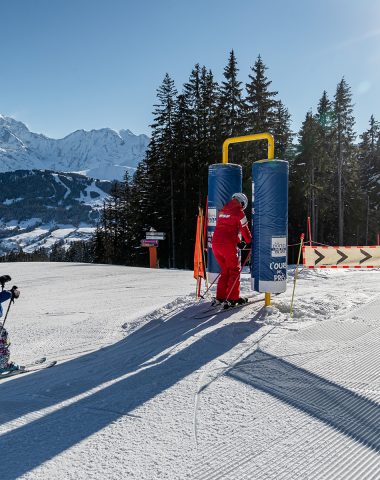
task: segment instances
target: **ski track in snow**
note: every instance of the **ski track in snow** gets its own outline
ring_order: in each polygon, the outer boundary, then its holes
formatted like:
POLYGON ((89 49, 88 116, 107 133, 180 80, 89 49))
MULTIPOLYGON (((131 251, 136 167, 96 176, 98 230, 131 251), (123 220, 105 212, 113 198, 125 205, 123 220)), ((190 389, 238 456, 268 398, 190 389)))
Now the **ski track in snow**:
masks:
MULTIPOLYGON (((12 359, 24 364, 42 355, 60 361, 54 368, 3 379, 0 384, 0 450, 7 461, 0 463, 0 480, 19 478, 32 480, 76 478, 203 480, 230 479, 306 479, 367 480, 380 478, 380 296, 379 287, 380 271, 299 271, 292 320, 289 313, 294 270, 289 269, 288 292, 272 297, 272 306, 264 310, 261 302, 196 319, 205 309, 206 301, 195 301, 193 272, 143 269, 103 265, 45 264, 3 264, 3 269, 21 289, 21 296, 12 307, 7 325, 12 341, 12 359)), ((243 274, 241 291, 250 295, 250 277, 243 274)))

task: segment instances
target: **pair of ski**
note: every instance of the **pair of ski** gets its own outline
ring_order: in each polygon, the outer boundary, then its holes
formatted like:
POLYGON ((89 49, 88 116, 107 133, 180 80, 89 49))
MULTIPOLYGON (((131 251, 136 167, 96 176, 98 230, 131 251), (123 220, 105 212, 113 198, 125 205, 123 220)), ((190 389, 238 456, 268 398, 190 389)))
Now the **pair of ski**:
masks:
POLYGON ((229 312, 236 309, 239 309, 243 308, 248 305, 262 301, 262 299, 258 299, 252 300, 248 299, 246 303, 228 306, 226 309, 225 304, 221 304, 215 305, 210 304, 206 310, 204 310, 194 317, 192 318, 197 319, 201 319, 208 318, 214 315, 229 312))
POLYGON ((52 361, 46 362, 46 357, 42 357, 28 364, 21 366, 21 368, 17 370, 9 371, 5 371, 0 373, 0 379, 6 378, 17 375, 43 369, 50 368, 57 364, 57 361, 52 361))

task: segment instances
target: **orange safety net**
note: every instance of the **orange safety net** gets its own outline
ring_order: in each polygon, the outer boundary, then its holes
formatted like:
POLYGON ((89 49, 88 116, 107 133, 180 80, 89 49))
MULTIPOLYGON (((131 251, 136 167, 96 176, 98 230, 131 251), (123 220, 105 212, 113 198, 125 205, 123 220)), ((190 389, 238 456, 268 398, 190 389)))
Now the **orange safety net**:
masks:
POLYGON ((203 223, 204 219, 202 209, 199 209, 199 213, 197 219, 197 224, 195 244, 194 255, 194 278, 197 279, 201 278, 205 278, 205 268, 203 258, 203 223))

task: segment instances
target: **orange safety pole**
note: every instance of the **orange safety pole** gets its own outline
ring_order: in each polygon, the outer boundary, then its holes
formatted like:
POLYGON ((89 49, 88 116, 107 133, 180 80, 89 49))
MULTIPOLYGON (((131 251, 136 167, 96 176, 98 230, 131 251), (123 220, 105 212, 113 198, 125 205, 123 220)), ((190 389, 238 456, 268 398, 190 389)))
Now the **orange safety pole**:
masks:
POLYGON ((208 285, 208 281, 206 271, 206 262, 205 247, 207 240, 207 231, 206 220, 207 212, 205 216, 203 213, 203 209, 202 208, 200 209, 201 215, 201 234, 200 241, 201 245, 202 263, 202 272, 205 283, 206 289, 208 285))
POLYGON ((200 298, 201 280, 203 278, 205 278, 205 274, 203 260, 204 255, 203 248, 203 212, 200 206, 198 212, 195 243, 194 254, 194 277, 197 281, 196 288, 196 295, 200 298))
MULTIPOLYGON (((203 212, 201 207, 199 207, 199 253, 202 264, 201 268, 199 268, 199 263, 198 265, 198 269, 203 273, 203 243, 203 212)), ((201 292, 202 275, 199 275, 199 270, 198 273, 198 287, 197 296, 199 299, 201 292)))
POLYGON ((308 216, 308 225, 309 241, 311 247, 312 245, 312 236, 311 225, 310 216, 308 216))
POLYGON ((149 247, 150 264, 150 268, 157 268, 157 247, 149 247))

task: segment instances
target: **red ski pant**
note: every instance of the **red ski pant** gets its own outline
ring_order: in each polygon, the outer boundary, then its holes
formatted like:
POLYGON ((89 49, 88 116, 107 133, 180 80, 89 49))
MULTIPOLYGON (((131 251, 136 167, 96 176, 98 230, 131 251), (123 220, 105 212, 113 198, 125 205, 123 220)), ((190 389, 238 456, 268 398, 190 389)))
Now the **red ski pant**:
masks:
POLYGON ((225 244, 213 244, 212 247, 214 255, 221 269, 220 276, 218 280, 216 298, 222 300, 238 300, 240 295, 240 260, 238 255, 236 246, 225 244))

